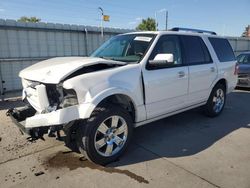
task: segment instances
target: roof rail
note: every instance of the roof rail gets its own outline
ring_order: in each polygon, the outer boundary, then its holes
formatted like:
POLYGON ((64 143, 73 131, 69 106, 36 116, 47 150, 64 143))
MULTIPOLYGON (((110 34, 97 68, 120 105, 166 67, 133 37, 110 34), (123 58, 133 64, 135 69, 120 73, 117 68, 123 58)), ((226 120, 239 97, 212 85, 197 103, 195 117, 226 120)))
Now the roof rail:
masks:
POLYGON ((197 29, 183 28, 176 27, 169 30, 172 31, 183 31, 192 32, 201 33, 205 33, 213 35, 217 35, 216 32, 204 30, 197 29))

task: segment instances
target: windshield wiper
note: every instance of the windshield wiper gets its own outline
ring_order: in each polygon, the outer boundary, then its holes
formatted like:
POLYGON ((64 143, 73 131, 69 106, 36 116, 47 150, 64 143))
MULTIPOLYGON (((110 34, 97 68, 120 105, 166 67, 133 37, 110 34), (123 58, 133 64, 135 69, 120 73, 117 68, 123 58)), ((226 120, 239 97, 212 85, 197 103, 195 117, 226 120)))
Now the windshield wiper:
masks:
POLYGON ((111 57, 102 56, 98 57, 106 60, 115 60, 115 58, 111 57))
POLYGON ((118 64, 123 63, 123 64, 127 65, 125 64, 129 64, 128 63, 118 58, 111 57, 99 56, 99 58, 103 58, 102 59, 116 61, 117 63, 118 64), (121 63, 119 63, 119 62, 120 62, 121 63))
POLYGON ((100 56, 98 57, 106 60, 109 60, 116 61, 128 64, 137 63, 138 63, 139 60, 134 60, 126 59, 123 57, 112 57, 100 56))

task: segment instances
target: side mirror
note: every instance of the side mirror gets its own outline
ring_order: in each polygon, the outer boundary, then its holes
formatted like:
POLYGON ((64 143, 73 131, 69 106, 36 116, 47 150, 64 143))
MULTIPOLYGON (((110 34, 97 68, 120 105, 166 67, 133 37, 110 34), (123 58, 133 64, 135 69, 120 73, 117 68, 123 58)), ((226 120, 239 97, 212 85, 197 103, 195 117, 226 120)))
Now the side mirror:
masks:
POLYGON ((153 60, 149 60, 149 65, 155 67, 165 67, 170 66, 174 64, 174 58, 173 54, 157 54, 153 60))

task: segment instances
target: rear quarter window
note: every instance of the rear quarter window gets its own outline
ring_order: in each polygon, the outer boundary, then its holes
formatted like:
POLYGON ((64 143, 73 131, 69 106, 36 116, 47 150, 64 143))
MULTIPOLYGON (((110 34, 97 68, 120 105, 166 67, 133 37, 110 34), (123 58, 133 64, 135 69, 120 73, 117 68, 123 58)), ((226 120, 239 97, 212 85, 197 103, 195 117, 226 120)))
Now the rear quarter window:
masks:
POLYGON ((219 60, 221 62, 235 61, 236 59, 234 53, 230 44, 227 39, 219 38, 214 38, 210 37, 209 40, 212 45, 219 60))

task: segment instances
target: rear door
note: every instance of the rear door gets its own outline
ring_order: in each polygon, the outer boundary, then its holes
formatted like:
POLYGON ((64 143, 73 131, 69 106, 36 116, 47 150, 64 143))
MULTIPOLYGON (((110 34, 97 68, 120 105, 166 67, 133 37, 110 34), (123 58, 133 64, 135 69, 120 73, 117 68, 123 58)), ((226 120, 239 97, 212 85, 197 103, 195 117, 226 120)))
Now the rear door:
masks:
POLYGON ((232 48, 228 40, 227 39, 214 36, 212 36, 208 38, 210 42, 217 57, 218 76, 218 77, 223 78, 227 81, 227 92, 229 92, 233 90, 235 88, 237 80, 237 75, 235 74, 236 62, 235 56, 232 48))
POLYGON ((213 83, 217 76, 217 69, 216 65, 213 61, 206 45, 202 38, 199 36, 191 36, 185 35, 187 36, 182 36, 181 39, 184 48, 185 58, 185 63, 188 64, 189 68, 189 80, 188 99, 187 104, 190 105, 196 104, 202 102, 204 102, 208 97, 210 93, 212 83, 213 83))
POLYGON ((185 106, 188 92, 188 67, 184 65, 182 57, 182 50, 179 37, 175 35, 165 35, 160 37, 154 49, 149 58, 149 60, 153 60, 157 54, 173 54, 174 58, 174 62, 171 66, 165 65, 167 66, 155 67, 151 67, 148 63, 145 70, 143 70, 143 76, 145 88, 145 99, 147 114, 148 119, 168 113, 179 109, 185 106))

